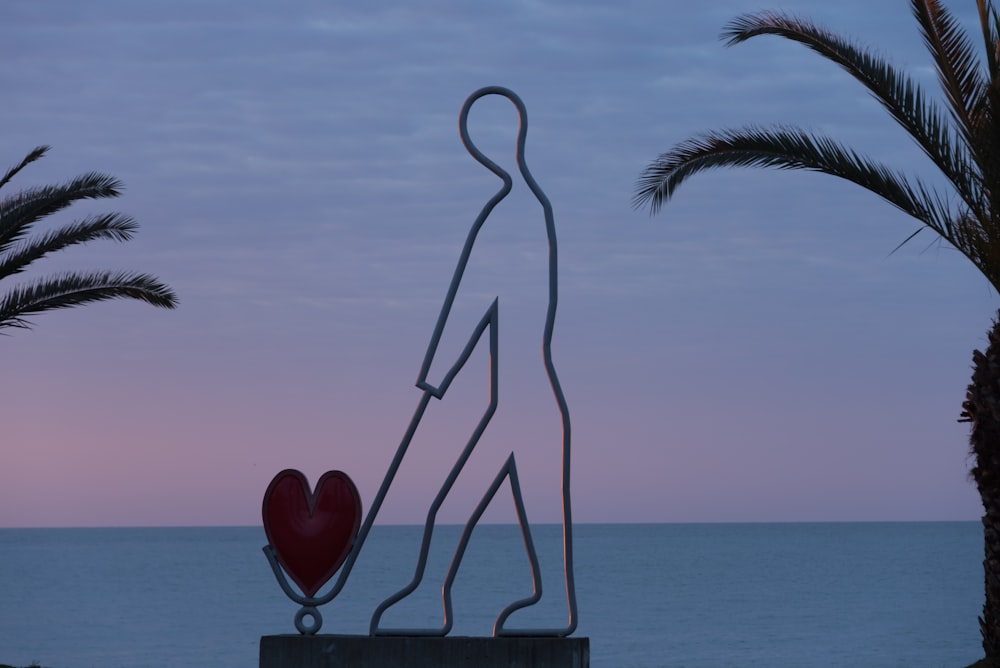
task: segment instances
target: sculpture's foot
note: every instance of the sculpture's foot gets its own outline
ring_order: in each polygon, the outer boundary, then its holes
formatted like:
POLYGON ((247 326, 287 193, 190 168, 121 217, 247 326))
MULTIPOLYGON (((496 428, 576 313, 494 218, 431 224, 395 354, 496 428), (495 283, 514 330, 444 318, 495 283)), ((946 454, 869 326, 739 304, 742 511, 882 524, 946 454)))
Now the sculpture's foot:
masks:
POLYGON ((447 615, 443 626, 439 628, 416 628, 382 628, 381 623, 382 616, 387 609, 407 597, 416 587, 407 587, 382 602, 374 612, 370 622, 369 634, 373 636, 418 636, 431 637, 448 635, 453 625, 451 618, 447 615))
POLYGON ((565 627, 549 628, 515 628, 507 625, 509 616, 519 610, 530 607, 538 602, 542 596, 539 592, 532 596, 515 602, 505 608, 498 617, 495 623, 493 633, 494 637, 564 637, 572 634, 576 627, 575 620, 565 627))
POLYGON ((537 603, 541 597, 541 591, 535 591, 532 596, 513 602, 501 611, 496 620, 493 631, 493 636, 524 635, 516 630, 506 628, 505 625, 510 615, 517 611, 531 606, 537 603))

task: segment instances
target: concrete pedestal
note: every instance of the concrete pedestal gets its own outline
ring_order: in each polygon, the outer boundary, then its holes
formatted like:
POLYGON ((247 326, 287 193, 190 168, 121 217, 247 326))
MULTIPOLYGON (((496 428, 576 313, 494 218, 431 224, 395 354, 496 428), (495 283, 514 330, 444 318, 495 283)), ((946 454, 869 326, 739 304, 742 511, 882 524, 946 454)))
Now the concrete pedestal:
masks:
POLYGON ((260 643, 260 668, 589 668, 589 638, 475 637, 442 637, 327 635, 295 635, 262 636, 260 643))

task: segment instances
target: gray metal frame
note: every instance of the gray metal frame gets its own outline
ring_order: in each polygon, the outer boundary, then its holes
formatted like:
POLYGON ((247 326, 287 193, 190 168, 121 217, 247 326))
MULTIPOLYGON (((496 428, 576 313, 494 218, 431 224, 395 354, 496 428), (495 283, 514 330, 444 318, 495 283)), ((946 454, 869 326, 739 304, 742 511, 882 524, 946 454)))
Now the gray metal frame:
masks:
POLYGON ((290 598, 302 606, 295 619, 296 628, 303 634, 315 634, 323 622, 317 607, 330 601, 342 591, 431 398, 441 399, 488 329, 490 352, 490 400, 487 408, 429 509, 414 576, 408 585, 381 603, 373 613, 369 629, 370 635, 446 635, 453 627, 451 590, 473 529, 505 479, 509 480, 519 524, 532 573, 533 591, 531 596, 514 602, 501 611, 494 625, 493 636, 568 636, 576 630, 578 619, 573 564, 571 500, 570 490, 571 428, 568 408, 552 359, 551 346, 558 296, 557 242, 551 204, 529 171, 524 156, 527 127, 527 113, 523 101, 511 90, 496 85, 477 90, 466 99, 459 116, 459 128, 462 142, 473 157, 503 181, 502 187, 484 206, 471 228, 461 253, 423 362, 416 385, 423 391, 411 420, 336 582, 327 594, 317 597, 303 597, 294 592, 281 571, 270 545, 263 548, 281 587, 290 598), (509 629, 503 626, 512 612, 536 603, 542 596, 540 568, 526 515, 513 453, 508 458, 468 520, 454 554, 442 590, 444 625, 438 629, 385 629, 380 627, 381 617, 388 608, 414 591, 422 581, 437 513, 497 409, 498 393, 498 343, 499 303, 495 299, 477 325, 459 357, 437 387, 427 382, 427 376, 479 232, 496 205, 510 193, 513 181, 510 175, 482 153, 473 143, 468 132, 468 115, 473 103, 487 95, 501 95, 515 104, 519 117, 516 159, 520 173, 543 209, 548 241, 548 306, 543 337, 543 360, 547 375, 561 415, 562 427, 562 488, 564 568, 568 610, 567 625, 559 628, 509 629), (304 625, 304 616, 311 616, 314 624, 304 625))

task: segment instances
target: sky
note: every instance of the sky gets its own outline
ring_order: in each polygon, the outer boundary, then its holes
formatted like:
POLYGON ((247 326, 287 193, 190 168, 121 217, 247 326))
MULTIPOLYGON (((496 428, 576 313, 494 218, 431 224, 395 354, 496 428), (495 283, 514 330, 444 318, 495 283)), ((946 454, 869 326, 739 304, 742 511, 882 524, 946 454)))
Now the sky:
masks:
MULTIPOLYGON (((77 267, 153 272, 177 291, 181 306, 172 312, 125 300, 47 314, 0 339, 5 381, 1 384, 0 527, 257 525, 263 491, 279 470, 298 467, 313 482, 326 470, 342 469, 356 481, 367 510, 421 395, 415 381, 465 235, 499 181, 464 152, 456 121, 465 96, 486 85, 510 86, 528 105, 527 163, 553 205, 559 242, 560 296, 552 351, 573 421, 572 494, 576 522, 668 522, 974 520, 982 510, 968 471, 967 425, 957 423, 975 349, 983 347, 999 301, 987 282, 957 253, 925 233, 891 253, 918 225, 869 193, 822 175, 745 169, 699 174, 655 218, 629 204, 638 173, 660 153, 699 131, 757 123, 793 123, 830 135, 906 172, 939 182, 921 153, 854 80, 798 45, 767 37, 728 49, 717 38, 727 19, 774 6, 869 43, 932 91, 936 80, 905 0, 663 1, 352 2, 229 0, 6 0, 0 7, 1 166, 12 166, 35 145, 50 144, 52 152, 20 174, 4 193, 97 170, 126 183, 121 199, 80 204, 48 221, 57 226, 98 210, 134 215, 142 228, 131 243, 94 242, 37 262, 37 276, 77 267)), ((468 321, 492 294, 517 294, 502 321, 501 426, 464 473, 439 518, 462 523, 507 453, 517 451, 531 520, 558 522, 557 437, 552 437, 550 399, 532 400, 531 372, 539 363, 534 282, 544 256, 540 210, 519 180, 478 253, 461 313, 468 321)), ((381 523, 419 523, 483 405, 485 356, 480 348, 451 394, 433 404, 376 520, 381 523)), ((473 106, 469 128, 478 147, 513 172, 514 107, 494 97, 473 106)), ((501 493, 486 519, 510 520, 509 496, 501 493)), ((949 3, 970 26, 974 3, 949 3)))

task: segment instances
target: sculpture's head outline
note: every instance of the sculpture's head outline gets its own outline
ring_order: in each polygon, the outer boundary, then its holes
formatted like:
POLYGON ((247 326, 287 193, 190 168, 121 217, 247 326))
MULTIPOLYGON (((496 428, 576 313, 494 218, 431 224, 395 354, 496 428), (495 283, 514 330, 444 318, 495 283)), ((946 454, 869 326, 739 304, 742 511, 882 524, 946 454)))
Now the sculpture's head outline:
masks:
POLYGON ((464 102, 459 115, 459 130, 461 139, 468 152, 479 162, 506 182, 510 180, 510 176, 496 163, 484 154, 475 144, 471 138, 468 128, 468 117, 472 107, 479 99, 489 95, 498 95, 506 98, 512 102, 517 110, 519 123, 516 145, 516 161, 522 172, 526 169, 524 157, 527 129, 527 113, 525 105, 519 96, 508 88, 497 86, 489 86, 480 89, 471 94, 464 102))

